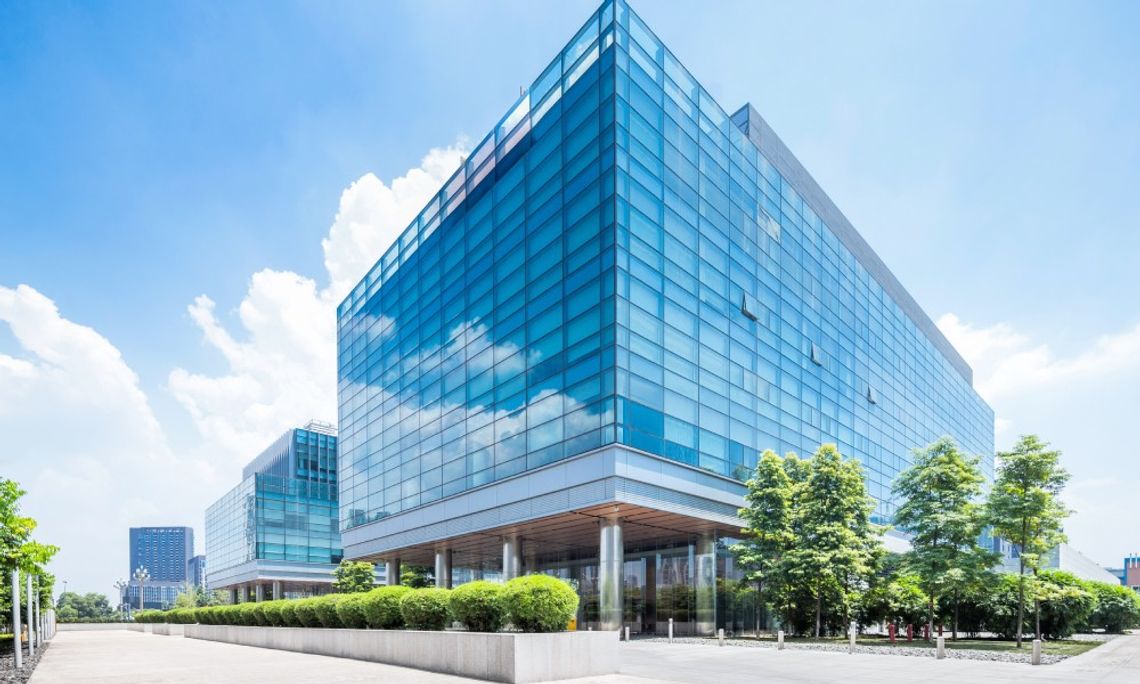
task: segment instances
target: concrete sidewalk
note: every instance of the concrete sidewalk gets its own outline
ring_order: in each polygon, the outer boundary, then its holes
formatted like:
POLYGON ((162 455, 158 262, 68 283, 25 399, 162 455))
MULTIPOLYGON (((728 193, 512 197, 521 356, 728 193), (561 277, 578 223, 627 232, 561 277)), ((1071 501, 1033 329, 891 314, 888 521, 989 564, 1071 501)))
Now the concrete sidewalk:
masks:
MULTIPOLYGON (((389 682, 403 684, 455 684, 477 681, 458 677, 375 663, 227 644, 173 636, 159 636, 124 630, 63 632, 57 634, 31 679, 29 684, 73 684, 78 682, 100 684, 315 682, 322 684, 389 682)), ((609 677, 574 680, 576 684, 635 684, 633 679, 614 675, 609 677)))
POLYGON ((859 655, 805 650, 729 647, 631 642, 621 650, 622 675, 658 678, 673 682, 731 684, 763 682, 878 684, 885 682, 926 682, 1008 684, 1027 682, 1046 684, 1092 683, 1103 684, 1140 684, 1140 634, 1120 637, 1087 653, 1054 665, 1034 666, 1023 664, 955 659, 936 660, 926 657, 880 655, 859 655))
MULTIPOLYGON (((1135 684, 1140 681, 1140 635, 1121 637, 1078 657, 1048 666, 902 656, 858 655, 812 651, 635 642, 621 645, 621 674, 573 680, 573 684, 660 684, 664 682, 735 684, 762 682, 880 684, 893 681, 1006 684, 1025 682, 1041 684, 1135 684)), ((70 684, 78 681, 99 684, 274 682, 319 682, 323 684, 384 681, 405 684, 450 684, 475 680, 374 663, 117 630, 59 632, 32 677, 29 684, 70 684)))

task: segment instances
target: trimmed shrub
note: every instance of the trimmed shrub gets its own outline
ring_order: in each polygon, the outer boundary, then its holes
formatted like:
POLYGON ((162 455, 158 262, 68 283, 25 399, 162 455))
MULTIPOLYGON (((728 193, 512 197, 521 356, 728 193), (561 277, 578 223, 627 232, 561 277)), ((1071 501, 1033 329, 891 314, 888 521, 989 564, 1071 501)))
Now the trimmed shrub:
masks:
POLYGON ((317 611, 318 596, 299 600, 296 602, 295 611, 298 620, 303 627, 313 628, 322 626, 317 611))
POLYGON ((380 587, 362 595, 364 603, 364 612, 369 627, 376 629, 400 629, 405 625, 400 606, 400 600, 407 594, 413 590, 408 587, 397 585, 380 587))
POLYGON ((506 613, 503 602, 503 585, 480 580, 467 583, 452 590, 450 597, 450 612, 458 622, 462 623, 467 630, 478 632, 495 632, 501 629, 506 620, 506 613))
POLYGON ((287 600, 283 601, 280 610, 280 615, 283 626, 290 627, 300 627, 302 625, 296 611, 298 600, 293 600, 287 600))
POLYGON ((253 626, 268 626, 269 624, 268 619, 265 614, 265 610, 266 602, 258 602, 252 604, 253 607, 251 611, 254 621, 253 626))
POLYGON ((569 622, 576 614, 579 600, 577 594, 569 584, 552 576, 538 574, 519 577, 509 581, 504 585, 503 600, 509 622, 523 632, 552 632, 565 630, 569 622))
POLYGON ((359 629, 368 627, 367 618, 364 609, 364 602, 365 594, 361 593, 344 594, 336 605, 336 608, 340 622, 345 627, 359 629))
POLYGON ((316 613, 321 626, 328 628, 338 628, 343 626, 340 620, 337 610, 337 606, 339 602, 345 595, 341 594, 332 594, 316 597, 316 613))
POLYGON ((240 618, 241 604, 232 604, 224 607, 221 612, 219 624, 230 625, 240 625, 240 618))
POLYGON ((252 602, 239 604, 237 623, 236 624, 244 626, 256 626, 258 623, 256 616, 257 604, 252 602))
POLYGON ((1118 633, 1130 628, 1140 626, 1140 594, 1124 586, 1093 581, 1085 582, 1086 588, 1096 596, 1096 606, 1088 621, 1090 628, 1099 628, 1111 633, 1118 633))
POLYGON ((281 611, 284 601, 280 600, 273 600, 263 604, 263 612, 268 626, 283 626, 281 611))
POLYGON ((407 628, 415 630, 423 630, 438 631, 444 629, 449 620, 449 590, 441 588, 424 588, 415 590, 404 595, 400 600, 400 610, 407 628))

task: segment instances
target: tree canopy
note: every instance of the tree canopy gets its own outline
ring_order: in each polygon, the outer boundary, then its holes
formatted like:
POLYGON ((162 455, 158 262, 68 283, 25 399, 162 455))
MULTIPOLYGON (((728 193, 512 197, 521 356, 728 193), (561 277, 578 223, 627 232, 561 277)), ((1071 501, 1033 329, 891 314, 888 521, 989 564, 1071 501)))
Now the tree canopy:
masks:
POLYGON ((373 564, 369 562, 343 559, 334 571, 333 591, 340 593, 356 593, 369 591, 373 588, 375 581, 373 564))

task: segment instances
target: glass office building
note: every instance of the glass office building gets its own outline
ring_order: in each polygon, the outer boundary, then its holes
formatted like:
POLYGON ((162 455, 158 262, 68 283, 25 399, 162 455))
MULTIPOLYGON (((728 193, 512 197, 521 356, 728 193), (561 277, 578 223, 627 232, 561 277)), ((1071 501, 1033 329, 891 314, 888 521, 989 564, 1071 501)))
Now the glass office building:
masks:
POLYGON ((828 441, 863 463, 882 523, 892 516, 891 481, 909 462, 911 450, 949 433, 992 473, 993 413, 973 389, 970 368, 755 110, 749 104, 728 115, 622 0, 607 0, 584 25, 338 308, 341 524, 347 557, 433 565, 439 584, 535 571, 571 578, 583 596, 579 625, 660 632, 672 617, 679 632, 739 631, 755 621, 727 547, 739 528, 744 481, 762 449, 809 454, 828 441))
POLYGON ((332 572, 343 556, 338 526, 337 439, 334 427, 312 422, 303 428, 291 429, 243 468, 243 481, 206 510, 206 556, 208 563, 207 583, 212 590, 229 590, 234 601, 301 596, 327 592, 333 579, 332 572))

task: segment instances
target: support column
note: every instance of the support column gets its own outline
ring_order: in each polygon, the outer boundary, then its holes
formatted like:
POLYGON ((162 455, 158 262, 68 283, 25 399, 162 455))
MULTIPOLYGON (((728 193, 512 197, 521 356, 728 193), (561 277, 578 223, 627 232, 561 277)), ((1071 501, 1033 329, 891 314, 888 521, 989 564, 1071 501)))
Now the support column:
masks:
POLYGON ((435 586, 439 588, 446 588, 450 589, 452 585, 452 549, 444 548, 442 549, 437 549, 435 553, 435 586))
POLYGON ((716 633, 716 556, 715 537, 710 534, 700 535, 697 543, 695 580, 696 584, 696 627, 698 635, 710 636, 716 633))
POLYGON ((260 602, 264 601, 264 585, 261 583, 257 583, 255 586, 255 601, 260 602))
POLYGON ((624 547, 621 518, 615 516, 604 520, 600 527, 599 566, 598 582, 599 586, 599 615, 600 629, 604 631, 620 630, 623 623, 623 604, 624 547))
POLYGON ((391 586, 400 585, 401 576, 401 563, 399 558, 391 558, 386 560, 386 581, 387 585, 391 586))
POLYGON ((235 604, 239 603, 239 591, 237 587, 229 589, 230 597, 230 603, 235 604))
POLYGON ((21 627, 20 604, 19 570, 11 570, 11 593, 12 615, 12 623, 14 638, 14 665, 18 670, 22 665, 21 627))
POLYGON ((283 594, 282 585, 281 581, 273 581, 272 586, 272 596, 273 600, 279 600, 283 598, 283 594))
POLYGON ((26 577, 26 583, 27 605, 26 604, 28 637, 29 657, 34 656, 36 643, 35 638, 35 619, 33 593, 33 579, 30 573, 26 577))
POLYGON ((521 554, 520 541, 518 535, 510 535, 503 538, 503 560, 502 577, 503 581, 508 581, 521 575, 521 554))

